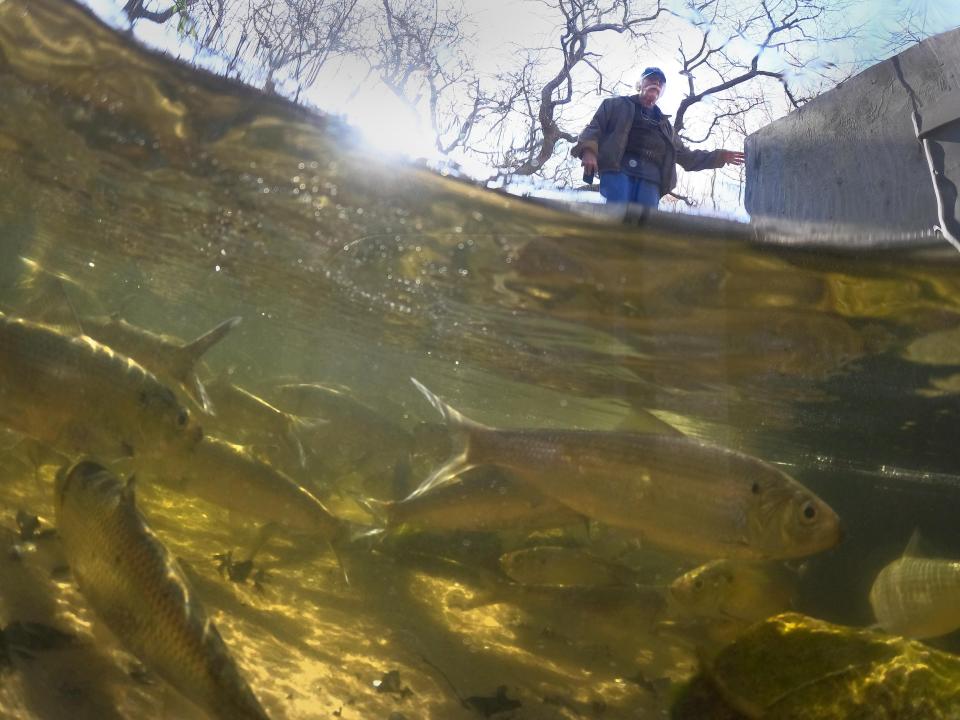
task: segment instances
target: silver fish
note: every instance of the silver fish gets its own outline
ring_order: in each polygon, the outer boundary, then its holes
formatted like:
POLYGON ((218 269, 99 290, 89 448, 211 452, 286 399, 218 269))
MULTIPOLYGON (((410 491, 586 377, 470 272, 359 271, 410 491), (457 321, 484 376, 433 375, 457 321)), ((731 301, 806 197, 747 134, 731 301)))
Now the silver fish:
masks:
POLYGON ((178 491, 204 499, 227 509, 266 523, 274 523, 303 532, 319 534, 328 540, 338 540, 346 531, 345 524, 330 513, 320 500, 285 474, 259 459, 244 447, 208 435, 185 453, 168 453, 164 458, 152 461, 150 471, 178 491))
POLYGON ((914 638, 930 638, 946 634, 960 628, 960 561, 919 557, 916 553, 917 538, 914 534, 903 555, 883 568, 872 585, 869 597, 877 622, 882 629, 893 634, 914 638))
POLYGON ((833 547, 840 541, 840 521, 834 511, 812 492, 780 470, 756 458, 677 435, 566 430, 511 430, 491 428, 472 422, 413 379, 415 385, 448 422, 459 443, 447 463, 433 473, 410 497, 417 497, 439 485, 447 484, 470 467, 494 463, 554 500, 590 518, 631 531, 665 548, 700 556, 775 559, 802 557, 833 547))
POLYGON ((185 343, 178 338, 153 332, 124 321, 118 313, 107 315, 78 315, 72 297, 82 298, 85 307, 99 308, 99 303, 95 302, 83 286, 65 274, 50 272, 31 259, 21 257, 27 271, 18 286, 21 295, 25 296, 17 308, 23 316, 32 320, 68 329, 67 334, 72 331, 89 336, 119 353, 134 359, 164 382, 182 387, 205 412, 212 412, 212 406, 195 369, 202 355, 240 323, 241 317, 230 318, 190 342, 185 343))
POLYGON ((212 621, 208 617, 180 567, 138 512, 130 484, 124 485, 106 469, 90 461, 82 461, 58 473, 55 499, 57 526, 72 573, 95 614, 131 652, 182 694, 214 717, 233 720, 267 720, 267 715, 241 674, 212 621))
POLYGON ((677 619, 699 621, 731 621, 746 625, 792 609, 800 573, 779 563, 758 563, 719 559, 690 570, 673 581, 668 589, 670 613, 677 619))
POLYGON ((506 575, 512 580, 523 585, 561 587, 603 587, 638 584, 638 575, 629 568, 606 560, 582 548, 576 548, 543 545, 511 551, 500 556, 500 565, 506 575))
POLYGON ((523 483, 511 478, 496 468, 479 468, 464 474, 457 482, 444 485, 422 494, 397 502, 366 501, 374 513, 383 517, 387 530, 403 526, 432 531, 493 531, 519 528, 532 529, 556 527, 583 522, 583 517, 523 483))
POLYGON ((115 314, 107 317, 82 317, 79 322, 84 333, 118 352, 133 358, 162 380, 182 387, 203 410, 209 413, 214 410, 206 390, 196 373, 196 367, 201 357, 241 322, 241 317, 233 317, 223 322, 186 344, 178 338, 153 332, 132 324, 115 314))
POLYGON ((107 459, 143 454, 152 455, 174 447, 189 447, 201 440, 202 431, 168 387, 135 361, 84 335, 71 336, 52 327, 0 314, 0 423, 50 445, 66 455, 90 454, 107 459))

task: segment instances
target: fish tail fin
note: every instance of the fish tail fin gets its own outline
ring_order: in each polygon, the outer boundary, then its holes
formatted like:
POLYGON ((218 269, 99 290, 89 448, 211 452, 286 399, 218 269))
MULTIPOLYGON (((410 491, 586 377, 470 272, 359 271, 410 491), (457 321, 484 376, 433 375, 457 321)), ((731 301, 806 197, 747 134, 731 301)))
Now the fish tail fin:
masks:
POLYGON ((448 484, 461 474, 478 464, 470 457, 471 437, 476 432, 489 429, 485 426, 470 419, 445 402, 414 378, 410 380, 432 406, 440 413, 445 422, 453 440, 453 445, 450 456, 444 464, 436 470, 407 497, 413 498, 423 494, 435 487, 448 484))
POLYGON ((280 526, 277 522, 271 521, 264 524, 258 528, 255 536, 249 548, 245 559, 252 560, 268 542, 280 532, 280 526))
POLYGON ((242 318, 237 316, 228 319, 201 335, 178 350, 170 370, 172 376, 181 382, 197 403, 207 412, 212 414, 213 408, 205 388, 195 371, 195 367, 199 360, 210 348, 221 340, 235 327, 241 322, 242 318))

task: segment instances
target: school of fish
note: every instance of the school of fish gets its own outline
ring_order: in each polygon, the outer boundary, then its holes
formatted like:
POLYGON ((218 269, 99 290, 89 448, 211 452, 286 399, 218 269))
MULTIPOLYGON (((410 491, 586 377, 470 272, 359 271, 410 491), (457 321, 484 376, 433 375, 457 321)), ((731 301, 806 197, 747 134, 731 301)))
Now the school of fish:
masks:
MULTIPOLYGON (((0 427, 36 465, 59 465, 53 493, 58 536, 72 574, 93 613, 133 655, 213 718, 264 718, 268 717, 179 565, 137 508, 137 483, 154 483, 219 506, 261 529, 244 563, 248 572, 260 548, 276 534, 298 535, 338 554, 358 542, 370 552, 389 553, 412 533, 514 533, 530 539, 502 555, 496 577, 474 575, 443 560, 407 555, 404 560, 467 575, 487 589, 478 602, 513 602, 531 607, 579 607, 615 614, 641 608, 645 627, 707 630, 699 639, 728 641, 749 624, 792 608, 804 558, 832 549, 841 541, 841 520, 826 502, 781 469, 758 458, 687 437, 673 430, 607 431, 488 427, 469 419, 416 379, 411 382, 443 421, 410 428, 375 411, 345 389, 305 379, 281 378, 253 387, 236 384, 228 374, 211 374, 201 359, 211 347, 226 340, 241 318, 228 318, 190 342, 133 325, 116 315, 79 315, 68 300, 69 277, 47 277, 36 262, 24 260, 31 278, 47 278, 22 306, 0 311, 0 427), (672 576, 651 576, 592 547, 597 528, 684 559, 672 576), (367 519, 362 523, 331 510, 330 499, 351 506, 367 519), (545 542, 535 532, 561 529, 545 542)), ((924 639, 960 628, 960 562, 919 558, 911 551, 882 570, 869 595, 879 626, 886 631, 924 639)))

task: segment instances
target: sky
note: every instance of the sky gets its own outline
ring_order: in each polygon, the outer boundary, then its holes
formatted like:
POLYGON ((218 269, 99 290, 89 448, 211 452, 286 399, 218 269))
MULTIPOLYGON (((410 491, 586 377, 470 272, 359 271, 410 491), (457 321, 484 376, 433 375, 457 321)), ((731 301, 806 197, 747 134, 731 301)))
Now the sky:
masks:
MULTIPOLYGON (((426 158, 441 163, 427 125, 368 74, 361 60, 332 63, 325 67, 315 87, 305 92, 302 99, 321 110, 340 115, 361 131, 369 144, 389 155, 426 158)), ((553 18, 543 3, 536 0, 464 0, 463 6, 473 25, 474 41, 469 50, 478 69, 491 73, 509 66, 516 58, 518 47, 552 46, 553 18)), ((960 25, 960 0, 856 0, 845 15, 851 23, 864 25, 864 32, 858 41, 824 47, 822 58, 843 68, 868 56, 878 61, 887 55, 883 45, 907 5, 913 9, 931 35, 960 25)), ((619 93, 628 94, 641 69, 648 65, 659 65, 669 78, 659 106, 672 115, 683 97, 685 84, 676 55, 677 37, 692 37, 679 21, 674 24, 675 36, 663 36, 653 47, 636 52, 621 34, 609 33, 594 36, 590 49, 601 56, 608 76, 620 77, 619 93)), ((161 27, 149 22, 139 22, 133 32, 141 42, 215 69, 217 59, 197 57, 195 50, 177 34, 175 21, 161 27)), ((722 171, 720 181, 728 216, 743 217, 745 213, 737 198, 740 169, 722 171)), ((85 0, 103 18, 117 28, 128 27, 121 12, 122 0, 85 0)), ((580 99, 573 111, 573 132, 582 128, 603 97, 596 93, 580 99)), ((487 177, 491 169, 458 155, 455 159, 469 176, 487 177)), ((707 182, 707 172, 696 174, 696 181, 707 182)), ((155 0, 153 7, 166 7, 168 0, 155 0)), ((753 48, 743 47, 742 52, 749 54, 753 48)))

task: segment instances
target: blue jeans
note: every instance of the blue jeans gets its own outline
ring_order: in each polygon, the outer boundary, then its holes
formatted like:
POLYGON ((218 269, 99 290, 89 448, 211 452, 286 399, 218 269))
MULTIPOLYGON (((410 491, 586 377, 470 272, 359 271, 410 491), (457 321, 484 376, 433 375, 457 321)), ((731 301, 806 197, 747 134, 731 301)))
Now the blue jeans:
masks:
POLYGON ((608 171, 601 173, 599 189, 601 195, 605 198, 607 203, 637 203, 654 208, 658 207, 660 197, 659 186, 656 182, 627 175, 621 172, 612 172, 608 171))

